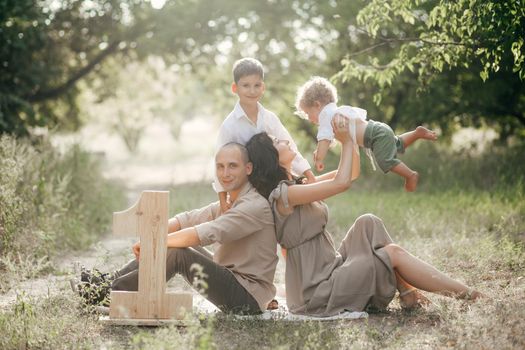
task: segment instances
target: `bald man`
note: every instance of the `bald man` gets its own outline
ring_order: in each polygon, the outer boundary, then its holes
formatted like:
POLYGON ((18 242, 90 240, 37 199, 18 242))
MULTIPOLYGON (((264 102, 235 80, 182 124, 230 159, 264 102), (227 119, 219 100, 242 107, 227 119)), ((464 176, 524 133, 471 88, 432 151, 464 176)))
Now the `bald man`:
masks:
MULTIPOLYGON (((226 212, 221 214, 219 202, 213 203, 203 208, 181 213, 169 220, 169 225, 166 278, 168 280, 178 272, 190 283, 199 277, 196 270, 191 268, 194 263, 201 265, 207 288, 199 291, 223 312, 250 314, 262 313, 275 295, 273 280, 278 259, 276 253, 277 245, 273 215, 268 201, 257 192, 247 180, 252 168, 246 148, 239 143, 228 143, 219 149, 215 158, 217 178, 229 196, 232 207, 226 212), (202 247, 217 243, 214 255, 202 247)), ((136 291, 138 287, 138 259, 140 255, 140 243, 136 243, 132 248, 136 258, 114 274, 111 286, 112 290, 123 290, 136 291)))

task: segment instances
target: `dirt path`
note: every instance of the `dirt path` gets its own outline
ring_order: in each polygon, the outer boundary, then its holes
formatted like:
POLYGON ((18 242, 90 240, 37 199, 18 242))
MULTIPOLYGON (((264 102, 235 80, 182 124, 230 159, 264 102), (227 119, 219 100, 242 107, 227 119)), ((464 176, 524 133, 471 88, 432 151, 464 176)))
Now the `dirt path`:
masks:
MULTIPOLYGON (((103 271, 111 271, 121 266, 130 258, 130 247, 136 240, 128 238, 117 238, 110 236, 106 236, 93 247, 80 255, 70 254, 56 262, 57 273, 44 276, 15 283, 15 286, 5 294, 0 295, 0 309, 6 309, 16 302, 19 297, 35 299, 57 295, 63 293, 76 297, 70 288, 69 279, 79 276, 79 269, 81 265, 91 268, 95 267, 103 271)), ((198 309, 205 312, 212 312, 216 310, 215 306, 206 300, 193 290, 180 278, 176 277, 168 284, 168 290, 176 292, 179 291, 192 292, 194 296, 194 306, 198 309)))
POLYGON ((27 297, 32 299, 64 293, 72 294, 69 284, 69 280, 79 274, 80 266, 93 267, 99 267, 106 271, 106 266, 116 266, 124 261, 126 253, 129 249, 131 240, 130 238, 117 238, 108 235, 89 249, 84 252, 73 252, 54 260, 52 264, 54 272, 47 275, 32 279, 13 282, 13 287, 7 293, 0 295, 0 308, 5 308, 16 301, 19 296, 27 297))

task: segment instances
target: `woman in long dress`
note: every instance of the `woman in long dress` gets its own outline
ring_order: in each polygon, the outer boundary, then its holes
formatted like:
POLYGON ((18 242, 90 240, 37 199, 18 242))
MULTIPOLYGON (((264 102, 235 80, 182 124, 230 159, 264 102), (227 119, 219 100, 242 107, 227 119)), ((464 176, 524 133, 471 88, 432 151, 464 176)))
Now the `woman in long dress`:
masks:
POLYGON ((291 164, 295 154, 286 141, 275 139, 265 133, 257 134, 248 142, 247 147, 254 168, 249 180, 261 194, 269 199, 274 213, 277 239, 286 250, 286 266, 285 279, 288 309, 294 313, 321 316, 331 316, 347 310, 356 311, 386 308, 398 290, 401 304, 406 309, 429 303, 420 290, 466 299, 478 299, 482 294, 451 278, 414 256, 398 245, 394 244, 381 219, 371 214, 362 215, 352 225, 336 251, 331 234, 325 230, 329 212, 323 200, 348 189, 358 167, 358 156, 352 145, 346 118, 339 118, 332 123, 336 137, 343 145, 338 170, 317 177, 317 183, 303 184, 291 175, 291 164))

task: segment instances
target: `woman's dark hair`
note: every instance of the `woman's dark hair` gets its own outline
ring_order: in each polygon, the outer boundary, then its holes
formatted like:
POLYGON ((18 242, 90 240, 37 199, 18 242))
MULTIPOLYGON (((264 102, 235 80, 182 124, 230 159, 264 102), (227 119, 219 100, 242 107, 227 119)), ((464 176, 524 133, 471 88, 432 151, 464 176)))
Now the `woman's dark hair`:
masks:
POLYGON ((253 171, 249 176, 249 180, 259 193, 266 198, 268 198, 271 192, 276 188, 280 181, 288 179, 288 174, 286 169, 279 164, 279 155, 277 149, 274 147, 272 139, 264 132, 262 132, 253 136, 246 145, 250 160, 253 165, 253 171))

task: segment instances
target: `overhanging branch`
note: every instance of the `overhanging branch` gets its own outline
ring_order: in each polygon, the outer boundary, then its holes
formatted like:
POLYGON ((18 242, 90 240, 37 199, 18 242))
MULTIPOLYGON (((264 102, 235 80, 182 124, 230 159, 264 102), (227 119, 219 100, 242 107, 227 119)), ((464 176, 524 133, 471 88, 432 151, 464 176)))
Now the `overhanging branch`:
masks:
POLYGON ((61 85, 52 89, 44 91, 39 91, 32 95, 26 96, 24 97, 27 102, 34 103, 41 102, 47 100, 56 98, 63 94, 72 87, 82 78, 92 71, 96 65, 100 63, 105 59, 116 51, 121 41, 119 40, 113 42, 109 44, 107 48, 102 51, 90 62, 85 66, 72 75, 68 80, 61 85))
MULTIPOLYGON (((448 41, 434 41, 415 37, 399 38, 391 38, 380 36, 378 37, 381 42, 373 45, 354 53, 350 53, 347 57, 351 58, 365 53, 373 50, 377 48, 391 43, 402 42, 420 42, 431 45, 442 46, 461 46, 475 48, 480 47, 474 45, 460 42, 448 41)), ((364 29, 358 27, 358 30, 366 34, 371 38, 376 38, 373 35, 364 29)))

